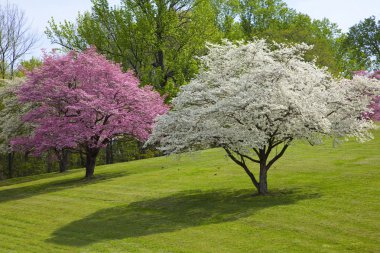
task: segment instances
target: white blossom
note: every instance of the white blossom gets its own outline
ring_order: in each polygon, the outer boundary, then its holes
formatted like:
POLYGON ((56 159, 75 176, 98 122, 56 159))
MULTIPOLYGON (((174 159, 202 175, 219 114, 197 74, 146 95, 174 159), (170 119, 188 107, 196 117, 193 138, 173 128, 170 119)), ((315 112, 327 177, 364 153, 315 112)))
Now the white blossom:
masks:
POLYGON ((31 106, 30 104, 21 104, 18 99, 16 92, 18 88, 24 80, 22 78, 18 78, 13 80, 4 80, 3 85, 0 89, 0 99, 2 107, 0 111, 0 153, 7 153, 11 151, 10 142, 11 139, 21 134, 24 134, 31 131, 31 126, 27 124, 22 121, 22 117, 26 112, 30 110, 31 106))
POLYGON ((223 45, 208 44, 209 54, 200 58, 203 66, 198 76, 182 89, 177 98, 173 100, 172 109, 169 113, 160 117, 147 144, 160 143, 159 148, 167 154, 188 151, 210 147, 224 147, 239 165, 245 166, 245 159, 250 158, 260 164, 267 171, 270 167, 283 153, 269 158, 269 154, 274 147, 282 146, 284 152, 291 143, 299 139, 305 139, 312 144, 322 143, 322 137, 329 136, 337 137, 354 136, 361 140, 365 140, 371 137, 369 131, 375 125, 361 116, 368 108, 372 94, 379 92, 379 81, 357 77, 352 80, 334 79, 325 68, 318 68, 315 63, 302 60, 303 53, 311 47, 304 44, 289 46, 278 44, 269 44, 262 39, 249 43, 234 43, 226 41, 223 45))

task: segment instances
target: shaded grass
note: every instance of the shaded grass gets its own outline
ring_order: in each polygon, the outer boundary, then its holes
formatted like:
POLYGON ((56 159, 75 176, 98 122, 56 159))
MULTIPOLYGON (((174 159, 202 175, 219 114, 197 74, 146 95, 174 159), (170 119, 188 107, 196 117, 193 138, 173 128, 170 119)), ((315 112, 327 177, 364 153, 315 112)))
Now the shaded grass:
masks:
POLYGON ((271 194, 271 198, 256 198, 256 201, 252 201, 253 194, 248 190, 231 191, 227 189, 205 192, 199 191, 186 191, 177 193, 166 197, 135 202, 129 204, 103 209, 88 216, 83 219, 73 222, 61 228, 53 233, 53 237, 46 241, 65 245, 82 246, 104 240, 128 238, 175 231, 190 227, 228 222, 252 215, 259 210, 279 205, 288 205, 293 204, 300 200, 306 199, 310 199, 319 197, 319 193, 301 194, 291 191, 275 192, 271 194), (86 231, 92 231, 89 237, 86 231), (85 235, 85 237, 76 237, 76 235, 85 235), (98 230, 97 227, 102 227, 102 230, 98 230))
POLYGON ((291 147, 285 155, 268 173, 270 196, 254 196, 255 191, 244 171, 228 160, 221 149, 213 149, 177 157, 164 157, 97 167, 95 180, 83 181, 84 170, 76 170, 63 174, 49 174, 5 181, 0 183, 0 252, 298 252, 380 252, 380 154, 380 131, 376 131, 376 140, 363 144, 349 142, 336 148, 328 144, 315 147, 300 143, 291 147))
POLYGON ((105 173, 95 176, 90 180, 83 178, 78 178, 77 175, 75 177, 62 179, 58 178, 54 181, 38 183, 38 182, 25 186, 13 188, 6 189, 1 192, 0 199, 0 203, 3 202, 26 198, 31 197, 35 195, 42 194, 78 187, 83 187, 87 185, 102 182, 109 179, 128 175, 124 172, 115 172, 113 173, 105 173))

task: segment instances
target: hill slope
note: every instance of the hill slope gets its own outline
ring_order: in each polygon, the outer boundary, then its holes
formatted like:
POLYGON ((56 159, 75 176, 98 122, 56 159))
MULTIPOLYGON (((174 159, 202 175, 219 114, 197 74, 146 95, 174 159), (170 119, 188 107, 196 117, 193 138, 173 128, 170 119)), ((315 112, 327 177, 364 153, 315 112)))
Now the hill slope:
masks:
POLYGON ((55 174, 9 180, 0 183, 0 252, 254 252, 380 252, 380 131, 376 131, 376 140, 363 144, 350 142, 336 148, 327 145, 316 147, 300 144, 292 146, 285 156, 269 172, 269 188, 272 195, 264 197, 252 196, 255 191, 248 178, 241 169, 228 160, 219 148, 179 157, 163 157, 105 166, 96 167, 96 179, 89 182, 81 180, 84 175, 84 170, 75 170, 63 175, 55 174))

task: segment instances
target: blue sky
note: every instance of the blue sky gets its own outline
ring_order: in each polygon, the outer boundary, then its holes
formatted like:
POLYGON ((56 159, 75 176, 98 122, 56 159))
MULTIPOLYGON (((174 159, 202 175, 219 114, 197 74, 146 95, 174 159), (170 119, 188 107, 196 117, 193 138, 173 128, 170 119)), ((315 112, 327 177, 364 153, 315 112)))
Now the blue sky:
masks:
POLYGON ((349 27, 370 16, 374 15, 378 19, 380 19, 380 0, 285 0, 289 7, 293 8, 300 12, 307 14, 313 18, 317 19, 321 19, 325 17, 338 24, 338 25, 342 30, 343 32, 347 32, 349 27))
MULTIPOLYGON (((380 16, 380 0, 285 0, 288 6, 299 11, 307 14, 314 18, 320 19, 325 17, 336 23, 345 33, 349 27, 374 14, 379 20, 380 16)), ((50 17, 54 16, 56 21, 62 21, 66 19, 71 21, 76 19, 78 12, 82 12, 91 8, 91 0, 4 0, 0 0, 1 5, 7 2, 15 4, 20 8, 24 10, 27 17, 31 24, 31 29, 39 34, 40 38, 40 42, 27 58, 30 58, 32 54, 37 57, 41 55, 41 48, 50 49, 53 47, 47 39, 44 33, 45 28, 50 17)), ((110 5, 118 5, 121 0, 109 0, 110 5)))

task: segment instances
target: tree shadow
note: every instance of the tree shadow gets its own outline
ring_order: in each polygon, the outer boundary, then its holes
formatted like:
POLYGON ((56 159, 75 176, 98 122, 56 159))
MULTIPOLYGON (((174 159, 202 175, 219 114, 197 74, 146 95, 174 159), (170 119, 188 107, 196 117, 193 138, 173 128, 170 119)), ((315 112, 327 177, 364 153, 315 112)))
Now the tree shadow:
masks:
POLYGON ((128 174, 127 172, 118 172, 116 173, 104 173, 96 175, 92 179, 88 180, 81 177, 69 178, 57 180, 52 181, 43 183, 35 184, 21 187, 13 188, 3 190, 2 191, 0 187, 0 203, 15 200, 31 197, 36 195, 54 192, 71 188, 79 187, 106 181, 118 177, 124 176, 128 174))
POLYGON ((63 245, 78 246, 84 246, 104 240, 121 239, 131 237, 138 237, 153 234, 175 231, 191 227, 209 224, 214 224, 237 220, 241 218, 249 216, 262 209, 283 205, 290 205, 302 200, 307 199, 319 198, 321 196, 316 193, 305 194, 299 193, 295 190, 281 191, 277 191, 268 196, 253 196, 251 190, 241 190, 237 191, 225 190, 203 192, 201 191, 187 191, 161 198, 145 200, 98 211, 82 219, 73 222, 55 231, 47 242, 63 245))

